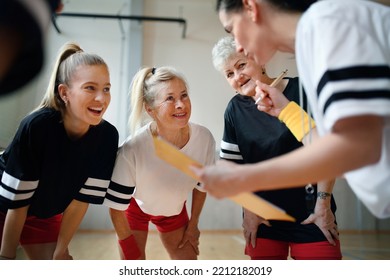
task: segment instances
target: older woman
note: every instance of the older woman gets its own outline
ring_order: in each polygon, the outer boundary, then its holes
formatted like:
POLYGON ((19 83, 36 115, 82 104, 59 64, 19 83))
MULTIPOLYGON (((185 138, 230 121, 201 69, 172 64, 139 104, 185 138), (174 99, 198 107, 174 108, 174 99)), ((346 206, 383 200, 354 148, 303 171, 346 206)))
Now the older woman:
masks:
POLYGON ((131 91, 131 112, 130 121, 132 133, 121 146, 118 154, 106 203, 110 208, 111 217, 119 239, 121 258, 126 259, 146 259, 145 250, 148 235, 149 223, 153 223, 159 232, 161 240, 171 259, 197 259, 200 233, 198 226, 199 219, 207 193, 198 187, 197 181, 161 160, 155 153, 153 145, 153 135, 161 137, 202 164, 213 164, 215 160, 215 141, 211 133, 207 128, 189 121, 191 116, 191 102, 186 81, 181 73, 171 67, 161 67, 157 68, 145 67, 138 72, 133 79, 131 91), (186 201, 192 193, 191 213, 190 218, 187 212, 186 201), (143 116, 150 116, 149 121, 143 116))
MULTIPOLYGON (((329 194, 333 186, 333 182, 319 184, 317 192, 317 186, 303 186, 297 185, 297 188, 289 190, 269 191, 257 192, 260 196, 280 207, 296 218, 297 222, 289 222, 272 220, 267 221, 244 209, 244 220, 243 224, 246 243, 245 252, 253 259, 287 259, 291 248, 291 258, 298 259, 340 259, 341 255, 334 214, 336 207, 333 196, 321 194, 329 194)), ((292 151, 302 146, 301 140, 304 135, 293 134, 285 125, 276 118, 258 110, 255 104, 256 80, 270 85, 275 79, 268 76, 264 66, 260 66, 242 53, 237 53, 234 40, 231 36, 220 39, 214 47, 212 53, 214 67, 223 74, 227 81, 237 93, 230 101, 225 112, 225 124, 220 157, 240 164, 260 162, 292 151)), ((288 100, 299 101, 298 78, 285 78, 276 87, 283 91, 288 100)))

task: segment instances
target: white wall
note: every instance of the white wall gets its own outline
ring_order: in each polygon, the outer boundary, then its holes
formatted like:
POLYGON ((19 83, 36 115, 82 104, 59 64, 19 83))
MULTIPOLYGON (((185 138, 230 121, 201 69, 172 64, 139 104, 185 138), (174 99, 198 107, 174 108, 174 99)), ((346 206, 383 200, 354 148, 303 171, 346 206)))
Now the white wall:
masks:
MULTIPOLYGON (((222 138, 223 128, 223 114, 227 103, 235 93, 227 83, 221 74, 214 69, 211 58, 211 49, 220 37, 227 36, 220 23, 215 8, 215 0, 169 0, 165 1, 157 0, 145 0, 145 6, 144 11, 145 15, 176 17, 182 17, 186 19, 188 24, 185 40, 181 36, 182 30, 180 24, 164 23, 144 23, 144 47, 143 64, 147 66, 156 66, 171 65, 183 72, 189 82, 191 99, 193 107, 192 111, 192 121, 205 125, 212 131, 219 147, 219 142, 222 138)), ((269 75, 276 75, 288 65, 290 75, 296 75, 295 61, 291 59, 292 55, 279 55, 269 66, 269 75)))
MULTIPOLYGON (((52 26, 48 36, 47 65, 40 75, 30 84, 18 93, 0 100, 0 146, 5 146, 11 139, 21 118, 38 104, 44 93, 53 61, 60 46, 66 41, 73 40, 79 43, 87 52, 96 52, 106 60, 110 68, 112 88, 112 101, 105 117, 117 127, 122 141, 127 134, 128 99, 127 90, 133 75, 140 66, 156 66, 171 65, 182 71, 188 80, 193 109, 192 121, 206 126, 211 130, 219 147, 223 129, 223 114, 227 103, 234 93, 222 76, 212 67, 211 50, 219 38, 226 35, 219 22, 214 6, 216 0, 82 0, 66 0, 64 12, 134 15, 165 17, 181 17, 187 20, 186 38, 182 38, 183 27, 179 23, 123 21, 120 23, 116 20, 59 17, 57 22, 62 33, 58 34, 52 26), (120 32, 122 23, 124 33, 120 32)), ((334 191, 338 205, 338 218, 340 229, 390 229, 390 220, 378 221, 358 202, 345 181, 339 179, 334 191)), ((200 229, 241 229, 241 207, 228 200, 217 200, 208 197, 200 221, 200 229)), ((106 208, 99 206, 91 206, 81 228, 94 229, 103 229, 112 228, 106 208)), ((291 76, 296 75, 295 61, 291 55, 279 54, 267 67, 270 75, 276 75, 283 69, 288 68, 291 76)))

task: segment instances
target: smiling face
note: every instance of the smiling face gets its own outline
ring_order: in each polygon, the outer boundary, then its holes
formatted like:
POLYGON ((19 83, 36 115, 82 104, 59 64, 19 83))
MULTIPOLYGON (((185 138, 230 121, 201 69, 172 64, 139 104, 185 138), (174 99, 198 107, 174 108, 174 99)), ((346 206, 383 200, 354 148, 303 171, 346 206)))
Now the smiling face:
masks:
POLYGON ((69 85, 59 84, 59 90, 61 98, 66 101, 67 104, 65 109, 64 120, 65 127, 70 134, 81 135, 87 131, 91 125, 98 125, 101 121, 105 112, 109 105, 111 99, 110 90, 111 84, 108 70, 105 65, 94 65, 90 66, 86 65, 80 65, 72 75, 69 85))
POLYGON ((158 92, 154 102, 153 107, 146 105, 146 109, 149 114, 155 121, 158 127, 165 130, 178 130, 187 126, 191 115, 191 102, 187 90, 186 84, 180 78, 175 78, 171 80, 163 82, 159 86, 158 92))
POLYGON ((230 56, 222 66, 222 71, 226 79, 233 89, 237 92, 242 95, 249 96, 255 96, 256 80, 262 80, 261 68, 255 63, 253 59, 247 57, 242 53, 238 53, 230 56))

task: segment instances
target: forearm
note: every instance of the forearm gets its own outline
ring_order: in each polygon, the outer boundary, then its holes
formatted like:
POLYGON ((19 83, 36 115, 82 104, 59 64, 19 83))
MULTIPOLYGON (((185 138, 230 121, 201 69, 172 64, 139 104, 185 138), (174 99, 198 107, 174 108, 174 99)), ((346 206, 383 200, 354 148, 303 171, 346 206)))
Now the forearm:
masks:
POLYGON ((145 258, 145 252, 142 253, 135 237, 132 232, 124 211, 114 209, 110 208, 109 213, 110 211, 110 216, 116 232, 121 252, 120 251, 121 259, 132 260, 136 260, 141 258, 145 258))
POLYGON ((318 207, 323 207, 330 208, 331 206, 331 196, 333 189, 335 181, 336 180, 330 180, 328 181, 324 181, 318 182, 317 187, 317 196, 316 205, 320 206, 318 207))
POLYGON ((353 129, 347 128, 338 130, 319 139, 310 145, 296 150, 292 152, 270 160, 247 166, 239 167, 237 179, 246 191, 265 190, 276 189, 286 187, 292 187, 309 183, 336 178, 348 171, 363 167, 374 162, 379 159, 381 147, 381 135, 382 127, 379 120, 373 120, 361 127, 361 120, 355 120, 358 124, 355 123, 353 129))
POLYGON ((333 193, 332 192, 334 187, 335 181, 334 179, 332 180, 321 181, 317 183, 317 192, 333 193))
POLYGON ((130 236, 132 233, 124 211, 118 210, 117 210, 110 208, 109 212, 115 230, 118 238, 119 240, 123 240, 130 236))
POLYGON ((202 192, 196 189, 193 190, 192 200, 191 215, 190 220, 190 224, 197 225, 199 221, 200 215, 204 205, 206 198, 206 193, 204 192, 202 192))
MULTIPOLYGON (((302 141, 301 141, 303 145, 308 145, 319 139, 319 137, 316 126, 315 128, 314 126, 313 128, 309 129, 303 137, 302 141)), ((317 185, 317 192, 329 193, 330 194, 332 193, 335 181, 334 179, 331 180, 318 182, 317 185)))
POLYGON ((56 252, 60 252, 62 253, 66 251, 70 243, 70 242, 78 228, 88 208, 89 204, 84 202, 76 201, 78 200, 73 200, 70 204, 66 209, 63 215, 60 229, 59 236, 57 242, 56 252))
POLYGON ((16 251, 19 244, 20 237, 27 217, 28 206, 20 208, 14 209, 9 209, 7 213, 4 225, 3 232, 2 240, 1 244, 2 244, 0 253, 1 257, 13 259, 16 257, 16 251))

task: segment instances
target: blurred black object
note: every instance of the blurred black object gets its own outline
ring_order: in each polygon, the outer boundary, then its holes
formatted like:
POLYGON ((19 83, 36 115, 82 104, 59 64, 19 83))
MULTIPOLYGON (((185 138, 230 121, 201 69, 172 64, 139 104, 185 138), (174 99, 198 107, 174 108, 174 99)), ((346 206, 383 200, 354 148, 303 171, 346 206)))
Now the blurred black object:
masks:
POLYGON ((41 70, 44 62, 45 44, 45 35, 51 21, 52 14, 62 9, 62 4, 61 0, 0 0, 0 96, 10 93, 25 85, 35 77, 41 70))

